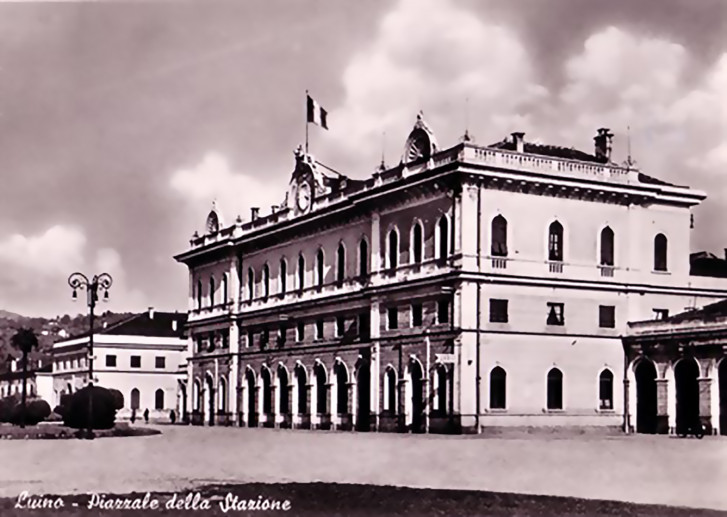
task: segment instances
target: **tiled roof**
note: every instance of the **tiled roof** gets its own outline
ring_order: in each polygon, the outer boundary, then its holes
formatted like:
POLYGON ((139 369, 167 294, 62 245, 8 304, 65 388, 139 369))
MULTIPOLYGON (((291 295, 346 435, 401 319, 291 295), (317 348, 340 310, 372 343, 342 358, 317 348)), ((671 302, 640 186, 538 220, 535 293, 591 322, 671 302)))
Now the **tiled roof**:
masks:
MULTIPOLYGON (((601 163, 605 163, 605 160, 599 159, 594 155, 572 148, 550 145, 539 144, 528 142, 524 142, 524 152, 526 153, 583 161, 601 163)), ((505 150, 515 151, 516 147, 515 142, 504 140, 489 146, 493 148, 505 150)))
MULTIPOLYGON (((577 149, 551 145, 539 144, 528 142, 523 142, 523 152, 525 153, 566 159, 605 164, 607 161, 596 156, 577 149)), ((656 185, 671 186, 676 185, 660 180, 639 172, 638 177, 639 182, 656 185)), ((516 144, 511 140, 504 140, 488 146, 492 148, 512 151, 516 151, 516 144)))
MULTIPOLYGON (((8 381, 11 380, 22 379, 23 373, 22 368, 19 364, 17 371, 6 371, 0 375, 0 380, 4 380, 8 381)), ((27 377, 32 378, 35 374, 40 373, 48 373, 52 372, 52 363, 48 363, 38 368, 29 368, 27 372, 27 377)))
POLYGON ((157 337, 183 337, 187 317, 187 313, 177 313, 153 311, 153 318, 148 311, 129 318, 99 331, 98 334, 123 335, 131 335, 157 337), (172 325, 176 320, 176 328, 172 325))

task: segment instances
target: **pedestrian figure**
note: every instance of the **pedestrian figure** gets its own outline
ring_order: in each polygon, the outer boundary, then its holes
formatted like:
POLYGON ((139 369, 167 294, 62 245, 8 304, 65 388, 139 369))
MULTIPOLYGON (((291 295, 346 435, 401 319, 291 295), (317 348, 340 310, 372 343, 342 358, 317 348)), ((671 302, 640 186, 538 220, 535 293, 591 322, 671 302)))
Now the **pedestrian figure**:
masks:
POLYGON ((174 410, 172 409, 170 412, 170 418, 171 424, 174 424, 176 420, 176 414, 174 410))
POLYGON ((147 423, 149 422, 149 412, 148 408, 144 410, 143 416, 146 424, 147 423))
POLYGON ((135 423, 136 417, 136 409, 132 409, 132 411, 131 415, 130 420, 132 424, 135 423))

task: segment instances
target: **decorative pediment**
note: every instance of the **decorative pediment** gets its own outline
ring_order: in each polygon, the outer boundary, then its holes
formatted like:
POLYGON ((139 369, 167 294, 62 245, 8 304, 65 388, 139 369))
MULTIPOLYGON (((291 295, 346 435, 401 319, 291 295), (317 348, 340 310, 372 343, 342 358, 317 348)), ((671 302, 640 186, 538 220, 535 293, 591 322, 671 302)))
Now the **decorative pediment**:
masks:
POLYGON ((208 215, 206 220, 205 231, 206 234, 215 234, 223 227, 223 223, 222 219, 221 214, 216 204, 216 201, 213 201, 211 210, 208 215))
POLYGON ((433 132, 424 120, 422 111, 420 111, 413 129, 409 135, 406 143, 402 160, 403 163, 408 163, 420 160, 427 160, 439 149, 433 132))

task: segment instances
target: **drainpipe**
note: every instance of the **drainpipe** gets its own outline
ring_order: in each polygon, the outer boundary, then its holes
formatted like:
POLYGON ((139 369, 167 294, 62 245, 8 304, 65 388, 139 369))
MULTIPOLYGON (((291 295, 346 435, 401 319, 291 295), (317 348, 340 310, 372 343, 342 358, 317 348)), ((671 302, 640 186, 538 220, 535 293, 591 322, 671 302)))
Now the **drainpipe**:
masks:
POLYGON ((624 416, 624 434, 630 434, 630 432, 629 393, 630 386, 629 385, 628 372, 629 358, 628 353, 629 347, 624 340, 623 336, 621 336, 623 351, 624 349, 624 365, 623 384, 624 416))
MULTIPOLYGON (((478 277, 477 283, 476 318, 477 316, 476 327, 476 430, 477 434, 481 433, 480 421, 481 405, 481 383, 480 360, 481 347, 480 332, 481 308, 481 283, 478 277)), ((477 220, 476 227, 477 231, 476 242, 477 249, 476 256, 476 261, 478 273, 481 271, 481 188, 478 181, 477 190, 477 220)))

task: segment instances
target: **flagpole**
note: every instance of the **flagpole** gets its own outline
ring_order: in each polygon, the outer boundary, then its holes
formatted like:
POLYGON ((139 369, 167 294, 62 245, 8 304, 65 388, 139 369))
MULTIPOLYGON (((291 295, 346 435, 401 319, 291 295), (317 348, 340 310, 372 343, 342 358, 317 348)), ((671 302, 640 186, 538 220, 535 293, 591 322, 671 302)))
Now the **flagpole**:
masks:
POLYGON ((309 93, 307 89, 306 92, 306 108, 305 118, 306 122, 305 127, 305 151, 306 155, 308 154, 309 146, 308 125, 309 127, 308 114, 308 103, 309 93))

